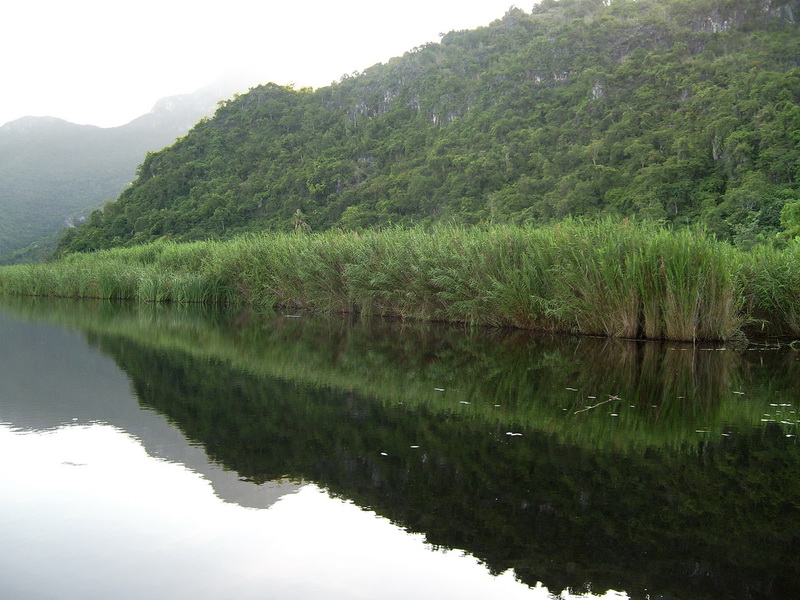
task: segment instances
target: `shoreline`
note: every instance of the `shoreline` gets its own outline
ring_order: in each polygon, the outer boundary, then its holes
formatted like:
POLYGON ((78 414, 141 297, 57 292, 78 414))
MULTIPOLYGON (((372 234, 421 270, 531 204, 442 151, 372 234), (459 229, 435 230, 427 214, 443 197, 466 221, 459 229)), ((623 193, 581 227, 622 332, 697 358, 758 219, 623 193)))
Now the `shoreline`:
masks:
POLYGON ((671 230, 647 222, 569 221, 545 228, 494 226, 296 234, 285 233, 250 235, 229 240, 180 243, 163 240, 146 245, 65 256, 53 263, 0 267, 0 293, 17 295, 121 299, 149 302, 204 303, 264 307, 494 326, 627 339, 709 342, 744 339, 744 332, 756 329, 785 338, 800 338, 800 243, 781 249, 761 247, 745 252, 696 230, 671 230))

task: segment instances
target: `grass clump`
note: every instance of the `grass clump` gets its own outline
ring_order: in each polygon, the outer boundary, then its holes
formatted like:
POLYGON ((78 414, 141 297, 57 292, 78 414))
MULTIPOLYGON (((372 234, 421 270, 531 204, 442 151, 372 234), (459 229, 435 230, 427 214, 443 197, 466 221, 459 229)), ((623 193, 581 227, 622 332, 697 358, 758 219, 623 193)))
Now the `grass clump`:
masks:
POLYGON ((209 241, 184 244, 162 241, 144 246, 69 256, 54 264, 12 266, 0 270, 0 292, 9 294, 132 299, 149 302, 245 304, 329 312, 343 312, 588 334, 612 337, 684 340, 727 340, 739 334, 743 323, 769 319, 772 330, 800 334, 800 251, 797 245, 785 250, 761 248, 745 253, 694 230, 672 231, 651 223, 569 221, 547 228, 499 226, 484 228, 443 227, 354 233, 276 234, 249 235, 225 242, 209 241))
POLYGON ((778 249, 771 247, 756 247, 741 257, 741 267, 739 275, 744 293, 745 309, 752 322, 768 333, 777 334, 787 334, 796 338, 800 337, 800 241, 796 240, 785 249, 778 249))

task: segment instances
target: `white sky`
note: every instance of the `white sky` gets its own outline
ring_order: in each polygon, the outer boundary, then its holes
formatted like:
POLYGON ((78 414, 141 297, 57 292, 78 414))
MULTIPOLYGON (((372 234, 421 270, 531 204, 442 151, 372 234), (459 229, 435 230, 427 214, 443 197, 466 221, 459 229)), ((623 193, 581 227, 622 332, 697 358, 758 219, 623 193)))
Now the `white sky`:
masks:
POLYGON ((376 0, 69 0, 9 0, 0 9, 0 124, 28 115, 60 117, 69 121, 106 127, 120 125, 148 112, 159 98, 195 91, 228 73, 244 75, 249 86, 264 82, 320 87, 339 79, 343 74, 361 70, 423 44, 439 40, 439 33, 479 27, 501 17, 514 4, 528 13, 537 0, 408 0, 387 2, 376 0))

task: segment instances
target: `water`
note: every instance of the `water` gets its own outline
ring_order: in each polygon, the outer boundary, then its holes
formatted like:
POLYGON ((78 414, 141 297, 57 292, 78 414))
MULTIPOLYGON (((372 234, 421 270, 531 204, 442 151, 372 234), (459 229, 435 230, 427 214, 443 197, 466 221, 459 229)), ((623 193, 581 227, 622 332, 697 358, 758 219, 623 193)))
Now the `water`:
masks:
POLYGON ((555 597, 662 598, 800 598, 800 456, 796 436, 800 354, 779 343, 742 349, 539 337, 525 333, 289 315, 260 316, 197 308, 4 300, 0 312, 0 598, 546 598, 555 597))

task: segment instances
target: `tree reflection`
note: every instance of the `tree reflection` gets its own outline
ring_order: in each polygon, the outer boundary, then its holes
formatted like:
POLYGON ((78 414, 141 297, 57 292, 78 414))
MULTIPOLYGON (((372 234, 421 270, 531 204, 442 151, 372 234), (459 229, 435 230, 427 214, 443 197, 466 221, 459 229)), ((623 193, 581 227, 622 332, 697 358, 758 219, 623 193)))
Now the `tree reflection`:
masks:
POLYGON ((424 536, 435 547, 467 549, 496 574, 511 568, 528 585, 542 581, 549 589, 624 589, 636 599, 660 594, 686 598, 800 597, 800 457, 790 418, 762 422, 765 407, 792 392, 800 374, 795 354, 784 352, 737 352, 700 347, 535 337, 529 334, 378 322, 349 323, 335 319, 302 319, 100 306, 91 318, 85 310, 46 314, 82 329, 129 374, 141 403, 165 414, 190 438, 203 444, 210 457, 257 483, 286 477, 311 480, 424 536), (587 411, 610 396, 619 398, 587 411))

